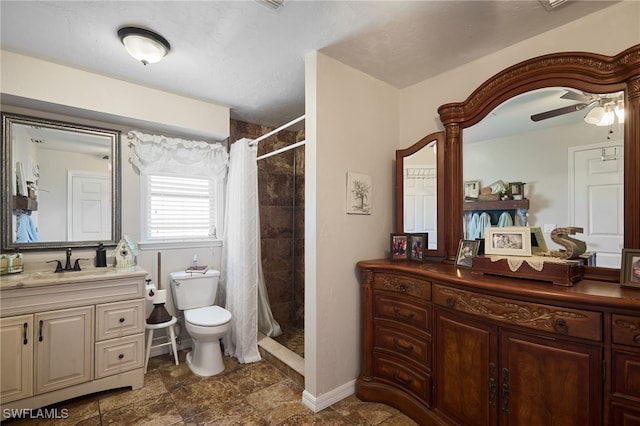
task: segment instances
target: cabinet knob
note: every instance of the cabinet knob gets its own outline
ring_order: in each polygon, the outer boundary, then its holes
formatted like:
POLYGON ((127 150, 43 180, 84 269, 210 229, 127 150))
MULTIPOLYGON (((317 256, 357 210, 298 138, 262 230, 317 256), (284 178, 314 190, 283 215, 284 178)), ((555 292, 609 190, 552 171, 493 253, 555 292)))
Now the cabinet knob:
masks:
POLYGON ((120 317, 122 318, 119 318, 119 323, 123 323, 125 322, 125 318, 124 317, 120 317))
POLYGON ((123 359, 124 358, 124 354, 119 354, 118 357, 118 359, 123 359))
POLYGON ((568 326, 565 320, 560 318, 559 318, 555 320, 553 327, 555 332, 563 334, 568 334, 568 326))
POLYGON ((634 343, 639 344, 640 344, 640 335, 635 335, 633 338, 634 343))
POLYGON ((404 293, 408 292, 407 291, 407 287, 404 285, 400 285, 400 287, 399 287, 401 292, 404 293))

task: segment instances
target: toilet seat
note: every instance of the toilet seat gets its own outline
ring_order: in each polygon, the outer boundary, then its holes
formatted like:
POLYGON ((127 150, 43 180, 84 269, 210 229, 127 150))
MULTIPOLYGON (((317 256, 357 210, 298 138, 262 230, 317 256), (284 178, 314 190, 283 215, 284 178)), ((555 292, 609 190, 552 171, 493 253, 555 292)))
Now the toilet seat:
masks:
POLYGON ((231 313, 225 309, 219 306, 208 306, 186 310, 184 313, 186 321, 194 325, 209 327, 219 326, 225 324, 231 320, 231 313))

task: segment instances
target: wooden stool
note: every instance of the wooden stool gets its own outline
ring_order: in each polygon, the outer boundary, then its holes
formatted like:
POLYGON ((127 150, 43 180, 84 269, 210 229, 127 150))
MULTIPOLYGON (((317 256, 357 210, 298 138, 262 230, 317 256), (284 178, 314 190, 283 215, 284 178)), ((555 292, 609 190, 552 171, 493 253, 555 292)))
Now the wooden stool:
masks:
POLYGON ((146 356, 144 366, 144 373, 146 373, 151 349, 171 345, 172 351, 175 361, 175 365, 179 365, 176 344, 176 338, 173 326, 177 323, 177 317, 173 317, 168 321, 163 323, 153 324, 146 323, 145 327, 148 332, 146 352, 146 356), (168 334, 166 332, 167 342, 153 345, 153 338, 155 330, 163 329, 168 327, 168 334))

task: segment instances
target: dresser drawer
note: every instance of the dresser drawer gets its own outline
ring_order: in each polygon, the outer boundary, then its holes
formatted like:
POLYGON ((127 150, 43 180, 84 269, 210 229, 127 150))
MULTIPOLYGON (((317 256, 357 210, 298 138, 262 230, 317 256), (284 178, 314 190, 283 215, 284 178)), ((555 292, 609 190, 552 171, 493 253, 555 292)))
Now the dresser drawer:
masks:
POLYGON ((377 290, 385 290, 418 297, 427 300, 431 300, 431 284, 429 281, 397 275, 381 273, 374 274, 373 288, 377 290))
POLYGON ((409 358, 428 369, 431 369, 430 340, 424 337, 420 338, 395 327, 389 325, 380 320, 374 327, 374 349, 384 349, 409 358))
POLYGON ((97 305, 96 310, 96 340, 98 341, 130 335, 144 332, 145 328, 145 323, 144 316, 145 310, 144 299, 140 299, 121 302, 97 305))
POLYGON ((144 334, 129 336, 100 342, 96 343, 96 358, 95 375, 96 379, 143 367, 144 361, 144 334))
POLYGON ((436 304, 458 311, 472 314, 506 324, 515 325, 566 336, 570 336, 598 341, 602 340, 602 313, 526 302, 465 291, 435 284, 433 291, 433 299, 436 304))
POLYGON ((408 299, 404 299, 400 297, 389 296, 385 294, 374 294, 374 318, 381 318, 396 321, 403 324, 412 326, 429 333, 431 329, 430 310, 427 306, 414 303, 408 299))
POLYGON ((613 314, 612 317, 612 339, 614 343, 629 345, 640 347, 640 317, 628 316, 613 314))
POLYGON ((430 396, 431 392, 431 377, 424 372, 415 368, 411 368, 408 364, 399 362, 389 357, 374 352, 374 375, 381 379, 387 380, 411 393, 429 405, 431 400, 430 396))

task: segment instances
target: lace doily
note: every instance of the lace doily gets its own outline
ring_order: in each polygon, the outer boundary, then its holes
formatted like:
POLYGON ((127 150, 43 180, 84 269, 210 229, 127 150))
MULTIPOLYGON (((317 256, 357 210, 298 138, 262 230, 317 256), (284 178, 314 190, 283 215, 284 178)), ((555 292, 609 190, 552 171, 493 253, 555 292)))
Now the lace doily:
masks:
POLYGON ((561 263, 574 262, 563 259, 551 257, 539 256, 524 257, 518 256, 499 256, 493 255, 489 257, 492 262, 496 262, 501 260, 506 259, 509 267, 512 272, 516 272, 521 266, 524 261, 533 269, 537 271, 542 271, 545 263, 561 263))

